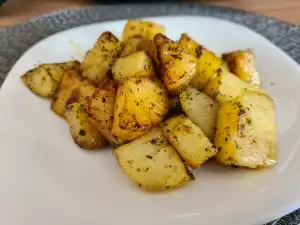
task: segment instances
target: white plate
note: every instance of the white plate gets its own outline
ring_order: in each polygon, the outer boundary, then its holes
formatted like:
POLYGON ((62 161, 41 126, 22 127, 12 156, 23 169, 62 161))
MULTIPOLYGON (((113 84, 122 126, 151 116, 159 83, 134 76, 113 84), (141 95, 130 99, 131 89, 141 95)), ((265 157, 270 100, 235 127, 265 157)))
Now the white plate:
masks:
POLYGON ((40 63, 48 63, 69 60, 73 58, 81 60, 86 50, 90 49, 100 33, 109 30, 119 36, 126 21, 119 21, 94 24, 73 29, 49 37, 35 45, 21 57, 10 72, 0 92, 0 224, 11 225, 109 225, 113 224, 148 225, 178 225, 213 224, 231 225, 262 224, 292 211, 300 207, 300 182, 299 178, 300 164, 299 136, 300 132, 299 106, 300 84, 300 67, 284 53, 266 39, 246 28, 226 21, 205 17, 185 17, 160 17, 151 19, 166 26, 168 36, 177 40, 183 32, 189 33, 193 38, 216 52, 223 52, 237 49, 254 48, 256 55, 256 64, 262 78, 264 89, 276 100, 278 131, 279 164, 274 168, 257 171, 230 168, 223 166, 205 165, 193 172, 197 180, 183 188, 169 192, 156 194, 144 192, 136 187, 126 176, 119 167, 110 149, 104 149, 99 152, 84 152, 74 144, 65 122, 50 111, 49 102, 34 95, 26 89, 19 78, 23 73, 40 63))

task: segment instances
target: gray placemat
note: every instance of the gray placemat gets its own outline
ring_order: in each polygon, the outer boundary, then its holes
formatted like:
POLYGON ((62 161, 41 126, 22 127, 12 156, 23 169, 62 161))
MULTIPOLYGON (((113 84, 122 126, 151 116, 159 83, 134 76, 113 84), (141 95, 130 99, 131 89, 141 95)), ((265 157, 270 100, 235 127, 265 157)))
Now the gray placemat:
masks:
MULTIPOLYGON (((31 46, 40 40, 52 34, 74 27, 87 24, 109 20, 124 19, 138 17, 146 17, 164 15, 201 15, 221 18, 242 24, 254 30, 267 38, 288 54, 300 64, 300 27, 277 21, 266 17, 243 11, 200 4, 144 4, 142 5, 116 5, 112 6, 106 5, 75 9, 49 14, 9 28, 0 29, 0 85, 2 84, 7 74, 18 58, 31 46)), ((300 209, 271 223, 267 225, 296 225, 300 224, 300 209)))

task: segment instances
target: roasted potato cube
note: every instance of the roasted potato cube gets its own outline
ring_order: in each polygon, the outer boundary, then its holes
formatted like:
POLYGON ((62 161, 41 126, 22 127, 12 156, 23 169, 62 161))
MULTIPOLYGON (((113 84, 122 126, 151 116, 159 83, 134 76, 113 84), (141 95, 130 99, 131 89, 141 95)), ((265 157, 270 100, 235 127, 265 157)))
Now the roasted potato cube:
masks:
POLYGON ((160 67, 159 49, 161 45, 162 45, 165 43, 174 43, 173 41, 168 38, 164 35, 159 33, 154 36, 154 40, 145 40, 140 42, 137 48, 140 50, 143 50, 147 52, 147 53, 150 57, 155 63, 158 68, 160 67))
POLYGON ((112 143, 117 144, 117 141, 113 137, 111 133, 113 120, 115 102, 116 94, 116 89, 112 87, 103 87, 101 88, 97 88, 94 93, 91 97, 86 99, 83 104, 84 111, 85 111, 91 120, 93 124, 97 127, 103 135, 108 141, 112 143))
POLYGON ((89 116, 90 117, 96 121, 97 121, 97 128, 100 129, 105 129, 110 130, 112 127, 112 125, 114 109, 116 94, 116 89, 112 88, 96 88, 95 92, 94 93, 91 97, 86 99, 83 106, 85 111, 89 116))
POLYGON ((112 33, 108 32, 104 32, 98 39, 93 48, 89 51, 85 57, 81 67, 82 71, 82 76, 87 78, 97 85, 101 84, 103 80, 107 77, 110 72, 114 62, 120 54, 121 50, 121 43, 112 33))
POLYGON ((143 42, 148 39, 146 39, 141 36, 136 35, 136 36, 131 37, 125 42, 124 42, 122 51, 120 55, 120 57, 123 57, 129 55, 138 51, 138 47, 139 43, 143 42))
POLYGON ((87 97, 92 96, 95 90, 95 88, 93 84, 92 84, 87 80, 77 75, 76 72, 70 70, 65 72, 61 79, 53 96, 51 105, 51 109, 57 114, 63 117, 64 117, 65 108, 67 104, 74 102, 83 100, 87 97))
POLYGON ((171 43, 164 43, 159 49, 159 53, 161 65, 161 70, 164 82, 169 92, 173 93, 177 93, 181 88, 188 84, 195 74, 196 72, 196 57, 193 56, 187 53, 175 43, 169 44, 171 43))
POLYGON ((124 28, 123 33, 123 41, 127 41, 129 38, 137 35, 152 40, 156 34, 160 33, 164 34, 165 33, 165 29, 164 26, 154 23, 150 21, 134 20, 128 20, 128 21, 124 28))
POLYGON ((161 63, 160 62, 160 55, 159 50, 162 45, 166 43, 170 44, 174 44, 176 43, 164 35, 160 33, 155 35, 154 39, 149 46, 149 48, 147 52, 149 56, 153 59, 156 64, 157 68, 160 68, 161 63))
POLYGON ((69 71, 65 72, 60 81, 58 85, 52 98, 51 107, 52 111, 61 116, 64 117, 65 109, 66 106, 68 101, 71 97, 75 98, 73 102, 78 101, 78 96, 79 95, 75 93, 76 90, 78 94, 78 90, 79 85, 80 87, 81 79, 75 72, 74 72, 69 71))
POLYGON ((119 164, 127 175, 135 182, 137 186, 149 191, 160 191, 179 187, 189 182, 193 177, 191 173, 184 164, 174 148, 168 144, 162 133, 161 129, 156 127, 146 134, 145 135, 130 143, 117 148, 114 152, 117 158, 119 164))
POLYGON ((273 100, 264 94, 256 92, 247 92, 221 106, 218 115, 217 128, 214 142, 219 151, 216 157, 217 160, 222 163, 228 165, 243 166, 253 168, 257 168, 268 167, 276 164, 277 160, 276 134, 275 113, 273 100))
POLYGON ((48 98, 50 98, 53 94, 62 75, 65 71, 70 69, 73 70, 78 71, 78 70, 80 63, 76 61, 72 61, 63 63, 46 64, 42 64, 24 74, 21 78, 24 83, 32 92, 41 97, 48 98))
POLYGON ((199 56, 199 52, 198 51, 200 47, 199 47, 200 45, 190 37, 186 34, 182 34, 180 39, 178 43, 181 48, 185 49, 188 53, 197 57, 199 56))
POLYGON ((142 135, 161 122, 168 111, 168 99, 166 91, 160 82, 156 80, 152 80, 148 78, 130 78, 123 83, 119 88, 117 94, 114 113, 114 118, 112 132, 121 142, 131 141, 142 135))
POLYGON ((48 98, 50 98, 53 94, 57 86, 57 83, 46 70, 40 67, 38 67, 34 69, 29 71, 23 75, 22 74, 21 79, 26 86, 35 94, 41 97, 48 98))
POLYGON ((248 91, 256 91, 264 93, 262 90, 260 90, 253 85, 245 82, 241 80, 230 72, 223 71, 219 72, 216 77, 209 81, 209 82, 205 88, 204 91, 207 95, 214 99, 219 103, 222 104, 233 99, 234 98, 248 91))
MULTIPOLYGON (((136 121, 137 124, 136 129, 128 128, 124 125, 125 121, 125 116, 129 114, 128 112, 131 108, 127 109, 129 104, 127 102, 127 98, 130 98, 130 103, 132 100, 134 101, 138 101, 132 98, 131 94, 129 94, 127 84, 130 81, 125 81, 125 83, 121 85, 118 89, 115 105, 114 111, 114 115, 112 131, 112 135, 116 138, 118 142, 122 144, 133 140, 147 132, 150 128, 144 127, 140 127, 136 121)), ((133 111, 132 115, 132 119, 128 118, 127 117, 128 122, 133 122, 135 121, 134 117, 134 113, 138 113, 133 111)), ((140 102, 136 102, 137 106, 139 106, 140 102)), ((143 107, 141 107, 141 110, 143 110, 143 107)))
POLYGON ((175 148, 183 160, 189 165, 193 168, 197 168, 203 163, 215 155, 216 155, 217 151, 209 140, 201 130, 201 129, 194 124, 190 119, 182 115, 180 115, 171 118, 161 124, 162 129, 164 134, 173 147, 175 148))
POLYGON ((219 57, 202 46, 195 41, 186 34, 182 34, 180 39, 179 42, 179 46, 186 50, 189 54, 193 55, 198 58, 196 67, 197 71, 196 74, 191 81, 192 86, 193 86, 198 89, 201 90, 207 85, 208 81, 212 79, 217 73, 217 72, 223 64, 223 60, 219 57))
POLYGON ((237 76, 242 80, 248 83, 258 86, 260 85, 260 78, 254 64, 254 56, 253 52, 249 49, 245 50, 241 50, 223 54, 223 58, 225 59, 228 64, 230 71, 237 76))
POLYGON ((180 92, 180 101, 182 108, 185 113, 192 121, 194 123, 199 127, 210 140, 213 140, 214 135, 215 131, 218 112, 219 107, 217 103, 205 94, 190 86, 180 92))
POLYGON ((62 76, 66 70, 72 70, 79 74, 80 74, 80 66, 81 64, 77 61, 73 60, 75 61, 70 61, 61 63, 45 64, 41 64, 40 67, 41 67, 47 71, 51 76, 52 78, 58 82, 59 82, 62 76))
POLYGON ((105 139, 101 134, 99 130, 91 123, 88 117, 84 112, 81 107, 81 104, 78 102, 74 102, 66 107, 65 116, 66 119, 70 127, 70 131, 73 138, 76 144, 80 147, 84 149, 94 149, 99 148, 105 144, 105 139))
POLYGON ((191 81, 191 85, 199 90, 201 90, 207 85, 209 81, 215 77, 219 71, 223 63, 222 59, 206 49, 202 46, 198 45, 200 46, 196 49, 198 59, 196 68, 197 70, 196 74, 191 81))
POLYGON ((112 69, 113 77, 119 84, 123 83, 125 79, 127 79, 131 77, 150 77, 154 76, 155 72, 155 68, 150 57, 149 57, 145 51, 139 51, 124 57, 118 58, 115 63, 112 69))

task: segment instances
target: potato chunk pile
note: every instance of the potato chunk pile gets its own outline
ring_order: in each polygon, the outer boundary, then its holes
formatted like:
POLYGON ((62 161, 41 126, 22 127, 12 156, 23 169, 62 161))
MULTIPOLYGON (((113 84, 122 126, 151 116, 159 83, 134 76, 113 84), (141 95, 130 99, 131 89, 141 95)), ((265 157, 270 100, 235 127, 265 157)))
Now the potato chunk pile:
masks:
POLYGON ((198 168, 209 159, 215 158, 219 164, 252 168, 262 168, 272 166, 277 163, 275 109, 273 100, 260 88, 260 76, 255 67, 255 59, 253 51, 248 49, 235 51, 218 55, 193 39, 187 34, 182 34, 179 40, 172 40, 166 36, 164 26, 149 21, 129 20, 123 30, 122 41, 109 31, 101 34, 82 62, 72 61, 49 64, 42 64, 20 76, 23 82, 34 94, 51 100, 51 110, 65 120, 69 127, 71 136, 77 146, 87 150, 98 150, 109 144, 114 147, 113 152, 120 166, 131 180, 140 188, 150 191, 160 191, 172 189, 186 185, 195 178, 190 170, 198 168))

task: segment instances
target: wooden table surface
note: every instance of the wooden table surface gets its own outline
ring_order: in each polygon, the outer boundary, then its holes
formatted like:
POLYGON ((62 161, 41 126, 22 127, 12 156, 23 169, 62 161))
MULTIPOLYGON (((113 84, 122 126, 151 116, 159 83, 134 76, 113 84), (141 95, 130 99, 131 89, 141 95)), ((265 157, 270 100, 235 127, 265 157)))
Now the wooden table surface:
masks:
MULTIPOLYGON (((86 6, 94 4, 89 0, 8 0, 0 9, 0 27, 9 26, 29 19, 38 16, 42 14, 65 9, 76 7, 86 6)), ((237 8, 258 13, 284 21, 291 23, 300 25, 300 0, 207 0, 204 2, 209 2, 216 5, 237 8)), ((192 0, 192 2, 199 2, 199 0, 192 0)))

